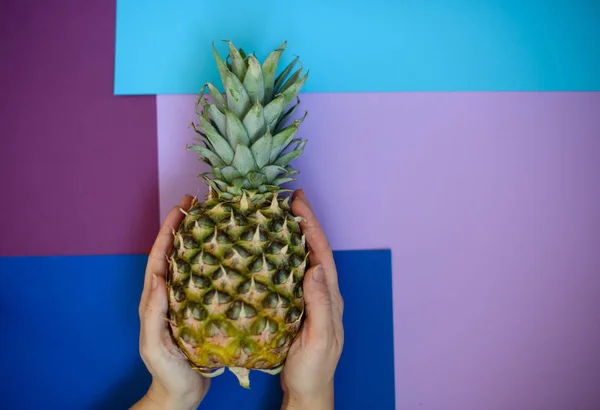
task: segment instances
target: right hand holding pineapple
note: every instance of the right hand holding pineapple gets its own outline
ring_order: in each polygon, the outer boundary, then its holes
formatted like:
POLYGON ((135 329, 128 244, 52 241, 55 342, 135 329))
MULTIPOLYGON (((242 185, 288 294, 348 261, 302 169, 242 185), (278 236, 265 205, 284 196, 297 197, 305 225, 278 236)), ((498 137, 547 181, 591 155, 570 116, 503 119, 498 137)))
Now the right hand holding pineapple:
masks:
POLYGON ((334 408, 333 392, 334 374, 343 348, 344 336, 342 320, 344 305, 338 285, 337 273, 333 255, 326 238, 303 191, 297 191, 292 202, 292 212, 305 220, 300 223, 310 249, 310 259, 312 267, 307 272, 303 284, 307 318, 300 333, 291 346, 281 377, 284 398, 283 409, 288 410, 328 410, 334 408))

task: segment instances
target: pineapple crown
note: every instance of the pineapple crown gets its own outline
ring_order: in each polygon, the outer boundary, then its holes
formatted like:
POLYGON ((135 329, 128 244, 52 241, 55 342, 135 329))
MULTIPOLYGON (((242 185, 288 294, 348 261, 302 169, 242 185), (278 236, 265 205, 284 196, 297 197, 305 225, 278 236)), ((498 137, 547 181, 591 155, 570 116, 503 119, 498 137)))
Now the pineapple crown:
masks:
POLYGON ((298 95, 308 76, 308 71, 304 76, 302 66, 292 73, 299 58, 295 58, 280 74, 276 75, 278 65, 287 41, 270 53, 261 65, 254 54, 246 54, 242 48, 238 49, 228 40, 229 52, 224 62, 217 51, 213 41, 213 51, 225 93, 221 93, 212 83, 206 83, 201 90, 196 106, 196 112, 199 118, 200 128, 191 123, 203 146, 193 145, 186 147, 198 153, 201 160, 209 165, 212 171, 200 175, 209 183, 211 193, 228 200, 239 199, 247 192, 252 196, 286 191, 280 185, 294 180, 293 176, 299 173, 289 163, 302 154, 306 141, 294 137, 307 113, 302 118, 289 121, 300 103, 298 95), (210 95, 205 95, 207 87, 210 95))

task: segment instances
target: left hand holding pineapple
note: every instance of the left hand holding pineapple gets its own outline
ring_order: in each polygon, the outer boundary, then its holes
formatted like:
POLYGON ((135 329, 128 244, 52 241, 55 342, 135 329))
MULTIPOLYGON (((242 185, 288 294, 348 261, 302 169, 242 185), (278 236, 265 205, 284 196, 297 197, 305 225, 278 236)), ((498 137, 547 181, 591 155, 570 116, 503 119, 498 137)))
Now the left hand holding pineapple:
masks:
MULTIPOLYGON (((165 318, 168 306, 165 278, 168 263, 165 255, 169 252, 173 240, 172 229, 177 229, 183 215, 176 206, 167 216, 157 237, 149 256, 139 310, 141 325, 139 349, 141 357, 152 376, 152 383, 146 395, 131 408, 134 409, 154 409, 185 410, 196 409, 208 391, 210 383, 209 379, 203 377, 193 370, 186 359, 173 342, 166 325, 165 318)), ((183 208, 188 208, 192 200, 192 196, 187 196, 180 205, 183 208)))

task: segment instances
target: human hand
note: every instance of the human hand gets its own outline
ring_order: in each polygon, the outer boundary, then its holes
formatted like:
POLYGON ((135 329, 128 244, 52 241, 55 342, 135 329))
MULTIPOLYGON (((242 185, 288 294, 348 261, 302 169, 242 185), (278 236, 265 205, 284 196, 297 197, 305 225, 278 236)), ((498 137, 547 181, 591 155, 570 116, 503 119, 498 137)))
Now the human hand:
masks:
MULTIPOLYGON (((196 409, 208 391, 211 382, 193 370, 171 338, 165 318, 167 313, 168 304, 165 278, 168 265, 166 255, 170 252, 173 242, 173 236, 172 231, 177 229, 183 216, 178 207, 174 207, 167 215, 149 255, 145 275, 144 286, 139 307, 141 326, 139 346, 141 357, 152 376, 152 382, 147 394, 131 409, 158 409, 181 410, 196 409)), ((186 209, 191 205, 192 197, 187 195, 181 203, 181 208, 186 209)))
POLYGON ((337 271, 330 246, 320 226, 306 197, 302 191, 296 191, 292 203, 292 213, 305 219, 300 223, 310 250, 311 268, 307 271, 303 283, 304 296, 306 305, 306 319, 299 335, 291 346, 281 376, 284 397, 283 410, 324 410, 333 409, 333 394, 334 374, 343 348, 344 336, 342 319, 344 306, 338 285, 337 271))

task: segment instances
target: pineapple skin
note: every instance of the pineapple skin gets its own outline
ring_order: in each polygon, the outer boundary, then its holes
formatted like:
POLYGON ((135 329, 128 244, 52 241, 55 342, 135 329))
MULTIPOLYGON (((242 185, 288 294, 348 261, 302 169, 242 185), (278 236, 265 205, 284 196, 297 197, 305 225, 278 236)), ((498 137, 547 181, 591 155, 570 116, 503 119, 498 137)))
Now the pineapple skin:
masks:
POLYGON ((189 210, 182 210, 185 215, 178 229, 174 234, 174 245, 169 260, 170 267, 167 276, 169 306, 168 319, 175 342, 195 370, 208 377, 220 375, 227 367, 237 376, 242 387, 249 387, 249 369, 262 370, 275 375, 281 370, 291 344, 299 332, 304 315, 304 304, 302 283, 307 266, 308 253, 304 236, 301 231, 298 218, 291 214, 288 197, 282 199, 276 194, 244 196, 239 200, 223 200, 214 195, 204 202, 194 200, 189 210))

